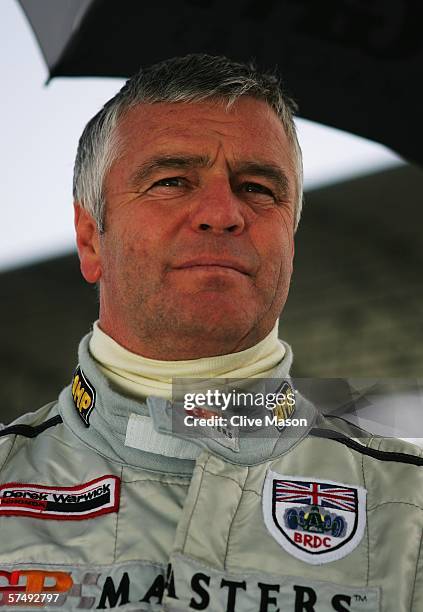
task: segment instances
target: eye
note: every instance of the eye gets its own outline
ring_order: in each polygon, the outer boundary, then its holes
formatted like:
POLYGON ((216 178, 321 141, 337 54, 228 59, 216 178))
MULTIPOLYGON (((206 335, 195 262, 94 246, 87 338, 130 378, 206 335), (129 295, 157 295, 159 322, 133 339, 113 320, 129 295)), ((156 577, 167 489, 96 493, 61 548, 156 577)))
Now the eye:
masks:
POLYGON ((179 187, 183 186, 185 180, 183 178, 179 177, 166 177, 155 182, 150 188, 151 189, 157 187, 179 187))
POLYGON ((264 197, 260 199, 270 198, 274 201, 276 199, 274 193, 267 187, 263 185, 257 183, 251 182, 246 182, 241 185, 241 189, 247 193, 256 194, 264 197))

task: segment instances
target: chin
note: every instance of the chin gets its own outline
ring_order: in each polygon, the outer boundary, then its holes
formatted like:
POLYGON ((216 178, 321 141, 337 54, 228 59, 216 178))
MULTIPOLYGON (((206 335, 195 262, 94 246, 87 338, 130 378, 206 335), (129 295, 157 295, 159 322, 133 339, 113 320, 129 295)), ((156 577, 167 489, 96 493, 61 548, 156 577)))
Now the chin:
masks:
POLYGON ((234 299, 227 303, 217 300, 211 299, 200 306, 186 308, 180 318, 181 324, 183 320, 185 325, 193 330, 193 332, 199 336, 207 336, 211 334, 218 336, 223 336, 229 340, 229 337, 237 338, 241 337, 254 326, 256 320, 255 313, 242 308, 238 302, 234 299))

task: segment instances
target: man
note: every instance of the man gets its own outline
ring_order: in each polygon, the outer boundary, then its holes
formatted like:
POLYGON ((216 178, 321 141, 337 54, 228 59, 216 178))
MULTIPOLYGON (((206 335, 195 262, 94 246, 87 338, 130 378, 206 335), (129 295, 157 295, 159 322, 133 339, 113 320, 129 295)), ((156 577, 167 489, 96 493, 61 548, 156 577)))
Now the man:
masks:
POLYGON ((233 611, 415 611, 423 609, 422 538, 423 514, 422 460, 418 450, 401 442, 376 439, 344 423, 318 416, 313 406, 293 391, 288 376, 292 358, 290 347, 277 339, 277 323, 288 294, 294 251, 294 233, 300 216, 302 195, 301 155, 295 132, 292 103, 284 96, 276 78, 221 57, 194 55, 170 60, 141 71, 89 122, 80 140, 75 169, 75 225, 82 273, 87 281, 99 285, 100 315, 92 333, 82 340, 72 384, 63 390, 58 401, 23 417, 2 432, 0 440, 1 492, 0 588, 3 608, 30 604, 29 595, 50 596, 50 609, 192 610, 233 611), (235 402, 239 388, 207 395, 189 386, 189 378, 241 380, 250 381, 274 400, 260 411, 254 403, 242 416, 252 421, 244 426, 235 402), (229 419, 216 410, 220 399, 230 396, 229 419), (193 393, 172 395, 172 380, 193 393), (289 432, 289 418, 298 422, 289 432), (188 430, 196 417, 196 430, 188 430))

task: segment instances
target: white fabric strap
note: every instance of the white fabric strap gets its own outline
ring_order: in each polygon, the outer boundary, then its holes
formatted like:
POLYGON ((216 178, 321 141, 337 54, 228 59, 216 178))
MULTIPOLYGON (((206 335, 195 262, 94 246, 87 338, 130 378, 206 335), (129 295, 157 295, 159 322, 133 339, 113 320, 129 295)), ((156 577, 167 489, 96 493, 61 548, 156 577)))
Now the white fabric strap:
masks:
POLYGON ((135 448, 143 451, 175 458, 195 460, 201 454, 201 449, 191 442, 168 435, 161 434, 155 431, 152 420, 149 416, 144 416, 131 413, 128 422, 125 441, 125 446, 135 448))

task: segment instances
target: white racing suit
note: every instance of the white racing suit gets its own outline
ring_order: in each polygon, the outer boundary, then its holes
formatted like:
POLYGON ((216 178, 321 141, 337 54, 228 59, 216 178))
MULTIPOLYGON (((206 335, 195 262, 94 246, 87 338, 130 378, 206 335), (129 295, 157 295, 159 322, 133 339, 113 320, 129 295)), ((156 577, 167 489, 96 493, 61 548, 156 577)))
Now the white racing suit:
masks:
POLYGON ((423 608, 423 471, 420 450, 403 442, 373 437, 340 420, 321 417, 307 400, 297 401, 295 415, 308 423, 295 428, 295 435, 286 428, 269 438, 240 436, 238 440, 203 437, 196 441, 172 435, 170 401, 150 397, 145 405, 114 392, 88 353, 89 336, 80 345, 80 364, 72 385, 64 389, 57 401, 22 417, 0 433, 0 608, 7 610, 34 610, 35 597, 51 597, 40 604, 51 610, 98 610, 114 608, 125 611, 193 610, 248 612, 421 612, 423 608))

